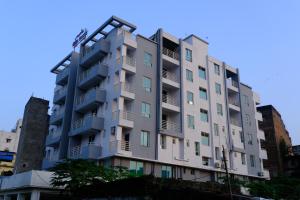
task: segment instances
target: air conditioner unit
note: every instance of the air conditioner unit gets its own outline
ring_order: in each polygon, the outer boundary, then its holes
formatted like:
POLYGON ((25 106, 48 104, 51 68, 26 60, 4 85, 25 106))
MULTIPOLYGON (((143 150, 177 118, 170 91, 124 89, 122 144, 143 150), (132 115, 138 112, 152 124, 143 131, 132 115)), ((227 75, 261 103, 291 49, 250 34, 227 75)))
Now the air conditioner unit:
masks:
POLYGON ((215 168, 220 168, 220 163, 216 162, 215 164, 215 168))
POLYGON ((258 176, 262 176, 260 177, 264 176, 264 173, 263 172, 258 172, 258 176))

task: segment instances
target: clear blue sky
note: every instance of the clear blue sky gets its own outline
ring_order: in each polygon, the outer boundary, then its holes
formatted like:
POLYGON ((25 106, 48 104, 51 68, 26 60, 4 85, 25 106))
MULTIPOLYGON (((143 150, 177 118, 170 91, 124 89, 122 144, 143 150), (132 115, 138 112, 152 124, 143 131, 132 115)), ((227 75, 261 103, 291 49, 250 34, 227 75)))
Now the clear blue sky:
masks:
POLYGON ((240 68, 240 72, 242 81, 252 86, 254 90, 261 94, 262 104, 272 104, 280 111, 292 138, 294 144, 300 144, 300 123, 299 116, 300 110, 299 103, 300 69, 299 65, 300 51, 300 1, 296 0, 277 1, 271 0, 259 0, 243 1, 239 0, 175 1, 166 0, 162 1, 101 1, 97 0, 79 1, 65 1, 57 0, 45 1, 33 0, 22 1, 0 0, 0 65, 1 69, 0 88, 1 93, 0 102, 0 129, 11 129, 18 118, 22 117, 24 106, 28 99, 32 94, 52 101, 55 76, 49 72, 52 67, 72 50, 71 44, 81 28, 87 28, 90 34, 113 14, 135 24, 138 28, 136 32, 146 36, 149 36, 160 27, 178 37, 184 37, 191 33, 195 34, 209 41, 209 54, 223 60, 232 66, 240 68))

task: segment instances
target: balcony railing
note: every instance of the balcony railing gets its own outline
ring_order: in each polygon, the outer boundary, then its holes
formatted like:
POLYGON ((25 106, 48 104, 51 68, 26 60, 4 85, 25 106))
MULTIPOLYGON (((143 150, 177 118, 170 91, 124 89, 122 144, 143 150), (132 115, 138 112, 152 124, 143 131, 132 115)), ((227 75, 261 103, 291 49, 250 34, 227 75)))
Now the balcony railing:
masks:
POLYGON ((170 80, 175 82, 179 82, 178 79, 177 75, 175 74, 177 73, 173 73, 166 71, 168 70, 163 70, 162 73, 162 77, 170 80))
POLYGON ((117 110, 119 111, 114 111, 112 114, 112 116, 113 120, 122 119, 130 121, 134 121, 134 115, 136 115, 132 112, 128 111, 117 110))
POLYGON ((239 107, 239 100, 238 100, 234 98, 228 98, 229 104, 231 104, 239 107))
POLYGON ((178 124, 174 122, 167 120, 162 120, 161 128, 164 130, 167 130, 179 132, 180 130, 180 128, 178 124))
POLYGON ((118 92, 120 88, 122 91, 131 92, 129 93, 134 93, 134 88, 133 90, 132 84, 125 82, 126 83, 122 82, 120 83, 116 83, 114 86, 115 93, 116 92, 118 92))
POLYGON ((129 141, 121 140, 121 150, 126 151, 131 151, 130 141, 129 143, 129 141))
POLYGON ((58 96, 61 95, 66 92, 67 88, 68 87, 61 87, 63 88, 59 89, 57 91, 56 90, 54 94, 56 95, 54 96, 58 96))
POLYGON ((166 48, 165 46, 163 49, 163 54, 174 59, 179 60, 179 54, 178 53, 166 48))
POLYGON ((162 102, 170 104, 175 106, 179 106, 178 105, 176 98, 170 95, 163 94, 162 97, 162 102))
POLYGON ((136 67, 136 59, 134 57, 128 56, 124 56, 117 58, 117 64, 122 64, 122 59, 124 64, 125 64, 125 63, 130 66, 132 67, 136 67))
POLYGON ((80 158, 81 146, 79 145, 77 146, 73 146, 75 147, 71 148, 70 154, 70 158, 75 159, 76 159, 80 158))
POLYGON ((230 86, 232 86, 236 88, 239 88, 239 86, 238 82, 230 78, 225 81, 227 81, 227 85, 230 86))
POLYGON ((53 111, 51 115, 52 117, 56 117, 60 115, 64 114, 65 110, 65 107, 63 107, 65 106, 61 107, 58 109, 53 111))

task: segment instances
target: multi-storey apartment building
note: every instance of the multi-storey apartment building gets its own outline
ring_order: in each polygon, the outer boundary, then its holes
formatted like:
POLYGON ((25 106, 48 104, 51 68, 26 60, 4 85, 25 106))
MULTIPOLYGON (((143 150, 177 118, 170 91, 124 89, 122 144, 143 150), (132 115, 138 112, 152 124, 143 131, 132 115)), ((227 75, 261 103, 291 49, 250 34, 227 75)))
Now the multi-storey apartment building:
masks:
POLYGON ((12 172, 14 167, 16 155, 17 153, 18 145, 21 129, 22 123, 22 119, 18 119, 16 123, 15 128, 10 131, 10 132, 0 130, 0 175, 4 172, 12 172))
MULTIPOLYGON (((179 39, 160 29, 149 38, 133 34, 136 28, 133 24, 113 16, 82 42, 79 53, 72 52, 73 57, 68 56, 69 63, 65 64, 66 58, 51 70, 57 74, 57 79, 66 75, 65 82, 56 81, 58 87, 68 86, 63 102, 55 101, 57 94, 54 95, 54 107, 69 107, 63 111, 60 123, 51 123, 51 128, 61 130, 55 142, 47 143, 47 151, 45 163, 54 162, 64 158, 79 158, 95 160, 106 166, 126 166, 133 174, 151 174, 161 177, 169 177, 203 181, 210 180, 216 180, 225 173, 222 152, 224 146, 225 153, 230 174, 241 177, 268 178, 268 174, 262 164, 262 159, 267 159, 265 151, 259 148, 259 139, 264 139, 264 133, 258 129, 258 120, 263 120, 255 108, 260 99, 249 87, 240 83, 238 70, 208 55, 208 43, 195 35, 191 35, 183 39, 179 39), (65 70, 58 70, 58 66, 64 66, 65 70)), ((47 168, 52 165, 43 165, 47 168)))

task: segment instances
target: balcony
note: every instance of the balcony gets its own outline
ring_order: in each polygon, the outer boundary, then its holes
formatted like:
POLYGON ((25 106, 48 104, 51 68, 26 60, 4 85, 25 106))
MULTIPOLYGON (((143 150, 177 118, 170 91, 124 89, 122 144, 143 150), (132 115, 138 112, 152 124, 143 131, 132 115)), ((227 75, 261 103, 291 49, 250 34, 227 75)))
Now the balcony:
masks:
POLYGON ((78 120, 73 123, 71 133, 70 131, 70 136, 74 136, 81 135, 87 133, 94 132, 98 132, 104 129, 104 118, 99 117, 92 115, 88 114, 90 115, 87 115, 83 118, 78 120))
POLYGON ((46 146, 48 146, 52 147, 58 145, 60 141, 62 131, 61 130, 57 130, 53 133, 51 133, 47 135, 46 140, 46 146))
POLYGON ((133 100, 135 99, 135 95, 134 90, 131 84, 122 82, 123 83, 118 83, 114 85, 114 89, 115 93, 120 94, 120 96, 124 97, 126 99, 133 100))
POLYGON ((130 141, 120 140, 122 141, 118 140, 114 140, 116 141, 111 141, 109 145, 109 149, 110 153, 115 154, 120 154, 130 156, 132 156, 131 147, 130 141))
POLYGON ((137 73, 136 72, 136 61, 134 57, 128 56, 123 56, 119 58, 117 58, 116 63, 117 61, 117 65, 121 65, 122 69, 123 69, 127 72, 133 74, 137 73))
POLYGON ((86 112, 94 109, 97 108, 98 105, 106 101, 106 91, 102 89, 91 89, 85 94, 81 96, 76 99, 76 103, 75 110, 82 113, 86 113, 86 112))
POLYGON ((260 112, 256 112, 255 114, 256 120, 261 121, 262 123, 263 119, 262 114, 260 112))
POLYGON ((80 157, 83 159, 97 159, 101 156, 102 150, 101 146, 99 145, 93 144, 89 144, 85 146, 82 146, 81 148, 81 152, 80 157))
POLYGON ((178 65, 179 65, 179 55, 178 53, 171 50, 165 47, 163 47, 163 52, 162 50, 163 56, 163 58, 168 61, 172 63, 174 63, 178 65))
POLYGON ((162 108, 168 111, 180 112, 180 106, 179 108, 178 103, 176 97, 169 95, 163 94, 162 97, 162 108))
POLYGON ((161 123, 161 132, 168 135, 178 137, 182 137, 181 133, 180 133, 181 131, 180 126, 179 124, 169 120, 162 120, 161 123))
POLYGON ((69 66, 68 68, 67 66, 66 68, 57 74, 56 79, 56 84, 59 85, 66 85, 67 81, 68 83, 68 78, 70 70, 69 66))
POLYGON ((100 81, 106 77, 107 77, 108 73, 108 66, 105 64, 97 64, 82 72, 79 76, 79 82, 78 87, 82 89, 86 89, 94 86, 100 83, 100 81))
POLYGON ((54 104, 58 104, 60 105, 64 103, 66 98, 67 88, 68 87, 64 87, 60 89, 56 91, 55 90, 53 101, 54 104))
POLYGON ((91 46, 90 47, 86 46, 81 48, 83 48, 80 63, 83 66, 87 66, 93 63, 94 63, 104 57, 109 51, 110 47, 109 42, 106 41, 102 39, 98 41, 91 46))
POLYGON ((226 84, 228 89, 233 90, 231 91, 239 92, 239 83, 236 81, 230 78, 228 79, 226 79, 226 84))
POLYGON ((57 151, 55 152, 51 152, 50 156, 47 159, 47 157, 43 159, 42 164, 42 168, 45 169, 49 169, 55 166, 56 163, 59 162, 59 152, 57 151))
POLYGON ((112 118, 113 120, 118 121, 119 125, 123 127, 132 128, 134 127, 134 120, 135 114, 133 112, 118 110, 119 111, 114 111, 112 114, 112 118))
POLYGON ((53 112, 50 117, 50 124, 53 125, 60 125, 62 122, 64 116, 65 108, 63 108, 65 107, 61 108, 58 110, 53 112))
POLYGON ((72 159, 79 159, 80 157, 81 147, 82 146, 78 145, 73 147, 70 149, 69 157, 72 159))
POLYGON ((121 33, 118 34, 119 42, 119 44, 124 44, 129 47, 136 49, 137 47, 136 36, 132 33, 129 32, 125 30, 122 30, 121 33))
POLYGON ((265 149, 260 149, 260 158, 266 160, 268 159, 267 152, 265 149))
POLYGON ((180 82, 178 77, 175 72, 170 72, 166 70, 163 70, 162 73, 162 82, 168 86, 171 87, 180 88, 180 83, 178 82, 180 82))

